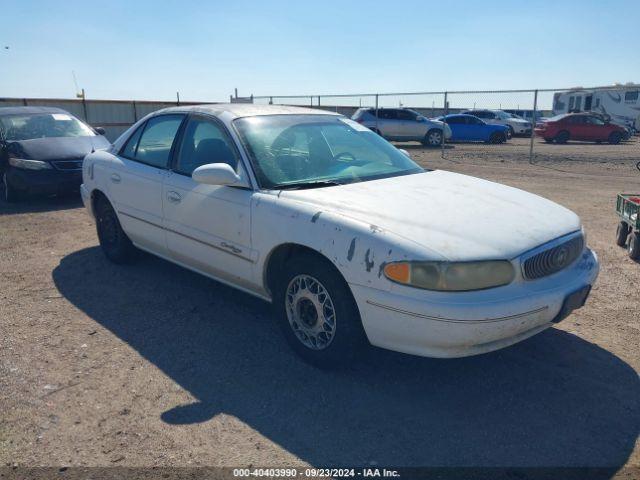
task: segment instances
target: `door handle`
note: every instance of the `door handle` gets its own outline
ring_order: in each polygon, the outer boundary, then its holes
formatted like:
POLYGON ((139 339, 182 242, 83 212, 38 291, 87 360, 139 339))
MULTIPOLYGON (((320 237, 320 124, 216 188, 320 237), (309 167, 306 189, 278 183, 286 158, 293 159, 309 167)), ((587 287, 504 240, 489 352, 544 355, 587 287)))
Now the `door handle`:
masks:
POLYGON ((111 174, 110 178, 113 183, 119 183, 121 182, 121 178, 119 174, 114 173, 112 174, 111 174))
POLYGON ((174 191, 170 191, 169 193, 168 191, 167 198, 168 200, 173 203, 180 203, 181 199, 181 195, 174 191))

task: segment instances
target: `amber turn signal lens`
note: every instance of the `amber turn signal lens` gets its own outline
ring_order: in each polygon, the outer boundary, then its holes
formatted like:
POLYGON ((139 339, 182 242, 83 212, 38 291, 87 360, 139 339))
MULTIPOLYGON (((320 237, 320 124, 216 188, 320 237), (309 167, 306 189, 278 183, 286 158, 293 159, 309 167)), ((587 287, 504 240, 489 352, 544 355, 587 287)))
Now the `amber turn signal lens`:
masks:
POLYGON ((405 284, 409 283, 410 279, 410 267, 409 263, 404 263, 400 262, 398 263, 393 263, 387 264, 384 268, 384 273, 386 277, 394 281, 405 284))

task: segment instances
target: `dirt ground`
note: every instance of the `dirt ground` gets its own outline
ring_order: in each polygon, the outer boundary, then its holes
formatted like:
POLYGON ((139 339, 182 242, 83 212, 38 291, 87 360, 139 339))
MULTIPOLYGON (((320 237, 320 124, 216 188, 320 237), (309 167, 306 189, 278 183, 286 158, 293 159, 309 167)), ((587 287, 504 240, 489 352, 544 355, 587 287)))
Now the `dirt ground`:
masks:
POLYGON ((614 202, 617 192, 640 192, 640 174, 633 165, 640 159, 639 140, 620 145, 536 145, 536 163, 527 162, 528 139, 515 139, 507 146, 448 146, 444 161, 440 151, 405 144, 413 157, 427 167, 445 169, 490 179, 543 195, 579 213, 584 223, 590 244, 601 260, 601 273, 588 304, 557 326, 520 344, 495 353, 457 360, 425 359, 372 349, 360 364, 341 372, 321 372, 301 362, 290 352, 271 318, 268 304, 147 254, 130 266, 115 266, 106 261, 98 248, 94 226, 77 199, 37 199, 15 206, 0 203, 0 465, 45 466, 159 466, 163 465, 266 466, 301 465, 490 466, 587 466, 640 468, 640 300, 640 267, 613 243, 616 224, 614 202))

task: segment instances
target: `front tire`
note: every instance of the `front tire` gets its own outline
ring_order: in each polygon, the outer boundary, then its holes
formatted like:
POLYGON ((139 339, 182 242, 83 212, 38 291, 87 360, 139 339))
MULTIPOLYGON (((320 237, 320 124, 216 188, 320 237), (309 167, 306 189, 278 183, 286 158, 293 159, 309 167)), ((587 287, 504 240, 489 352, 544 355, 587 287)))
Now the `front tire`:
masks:
POLYGON ((114 263, 119 264, 127 263, 132 260, 135 252, 135 248, 131 241, 123 230, 115 211, 108 200, 104 197, 97 198, 95 209, 96 225, 99 242, 103 252, 108 259, 114 263))
POLYGON ((640 232, 635 232, 629 237, 628 250, 628 254, 631 259, 636 261, 640 260, 640 232))
POLYGON ((507 140, 505 134, 499 132, 495 132, 490 136, 488 144, 489 143, 494 144, 499 144, 503 143, 507 140))
POLYGON ((620 221, 617 227, 616 234, 616 244, 621 247, 624 247, 626 244, 630 229, 626 222, 620 221))
POLYGON ((554 139, 556 143, 561 144, 566 144, 570 137, 570 135, 568 131, 561 131, 556 135, 554 139))
POLYGON ((304 254, 293 258, 286 263, 274 289, 274 302, 279 323, 287 341, 294 351, 307 362, 319 368, 333 368, 347 365, 353 362, 366 344, 366 336, 363 330, 358 309, 349 287, 341 275, 328 261, 314 255, 304 254))
POLYGON ((608 140, 609 144, 618 144, 621 142, 622 138, 622 134, 619 132, 613 132, 609 135, 608 140))
POLYGON ((437 146, 441 146, 443 138, 442 130, 438 129, 430 129, 426 134, 422 142, 426 146, 436 147, 437 146))

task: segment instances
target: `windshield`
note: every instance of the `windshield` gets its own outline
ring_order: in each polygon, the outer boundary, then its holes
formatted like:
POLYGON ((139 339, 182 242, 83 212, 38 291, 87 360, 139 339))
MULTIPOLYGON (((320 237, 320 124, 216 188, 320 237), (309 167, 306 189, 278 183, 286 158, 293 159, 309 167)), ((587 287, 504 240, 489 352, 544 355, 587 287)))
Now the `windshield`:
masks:
POLYGON ((505 112, 499 111, 497 111, 495 112, 499 119, 505 120, 508 119, 512 118, 511 114, 509 114, 505 112))
POLYGON ((568 116, 566 115, 568 114, 561 114, 548 118, 547 121, 550 122, 556 122, 561 120, 568 116))
POLYGON ((65 113, 54 113, 52 114, 20 115, 11 115, 0 117, 0 130, 2 130, 2 137, 7 141, 18 141, 38 138, 59 137, 76 137, 93 136, 96 134, 86 125, 70 115, 65 113))
POLYGON ((325 115, 275 115, 238 118, 234 123, 248 152, 259 182, 262 188, 287 188, 302 184, 324 186, 336 183, 350 183, 422 172, 422 168, 392 145, 365 127, 351 120, 341 117, 325 115))

